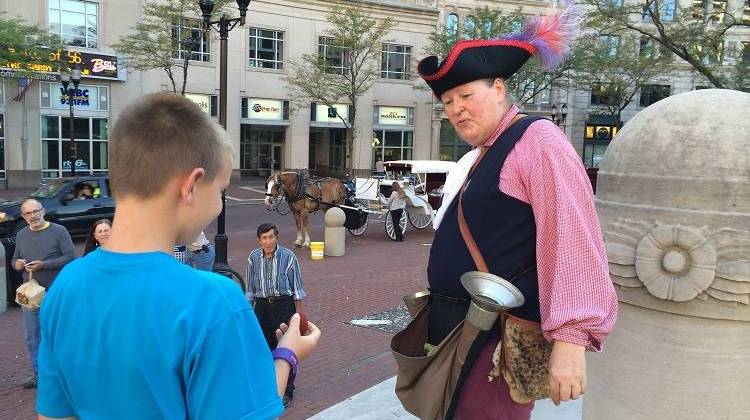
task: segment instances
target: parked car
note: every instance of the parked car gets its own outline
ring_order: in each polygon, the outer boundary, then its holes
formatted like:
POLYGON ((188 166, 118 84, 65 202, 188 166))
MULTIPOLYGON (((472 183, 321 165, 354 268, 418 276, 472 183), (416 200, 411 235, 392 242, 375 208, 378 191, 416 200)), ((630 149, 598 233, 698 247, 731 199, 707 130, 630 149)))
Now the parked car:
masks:
POLYGON ((42 183, 39 188, 28 197, 23 197, 15 200, 0 202, 0 238, 13 237, 27 224, 21 216, 20 207, 26 198, 33 198, 39 201, 46 210, 46 219, 66 227, 72 236, 77 237, 86 235, 94 221, 104 218, 110 219, 114 218, 115 204, 111 194, 108 176, 85 176, 81 177, 55 179, 42 183))

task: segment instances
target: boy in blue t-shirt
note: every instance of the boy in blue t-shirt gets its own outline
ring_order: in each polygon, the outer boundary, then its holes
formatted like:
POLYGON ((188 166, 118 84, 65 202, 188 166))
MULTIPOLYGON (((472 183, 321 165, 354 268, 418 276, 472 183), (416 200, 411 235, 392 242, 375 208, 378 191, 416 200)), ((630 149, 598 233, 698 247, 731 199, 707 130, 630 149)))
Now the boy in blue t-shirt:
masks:
POLYGON ((283 409, 280 397, 299 362, 313 352, 321 333, 312 323, 306 336, 300 336, 298 314, 278 331, 280 351, 270 353, 253 312, 237 285, 227 278, 178 263, 171 254, 173 244, 190 242, 221 211, 221 192, 228 184, 231 171, 231 151, 222 129, 210 120, 193 102, 174 94, 154 94, 141 98, 122 112, 110 134, 110 178, 117 206, 109 243, 82 259, 72 262, 61 272, 42 305, 37 410, 42 418, 119 419, 262 419, 278 417, 283 409))

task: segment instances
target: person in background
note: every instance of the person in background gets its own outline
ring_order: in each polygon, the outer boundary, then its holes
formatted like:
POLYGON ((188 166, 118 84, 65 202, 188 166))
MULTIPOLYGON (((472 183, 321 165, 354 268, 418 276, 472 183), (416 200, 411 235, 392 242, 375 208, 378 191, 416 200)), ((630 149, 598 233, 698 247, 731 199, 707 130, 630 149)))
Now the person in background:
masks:
POLYGON ((400 227, 400 221, 406 205, 405 197, 406 197, 405 193, 397 180, 392 183, 392 191, 390 197, 386 198, 382 195, 380 196, 381 202, 389 206, 390 216, 393 222, 396 241, 400 242, 403 241, 403 232, 400 227))
MULTIPOLYGON (((75 258, 75 249, 68 231, 62 226, 45 220, 45 210, 37 200, 29 199, 21 205, 21 215, 29 225, 17 233, 16 240, 16 246, 11 265, 18 271, 26 270, 33 273, 34 279, 49 292, 57 275, 64 266, 75 258)), ((38 354, 40 343, 40 311, 22 308, 25 331, 26 342, 29 353, 33 374, 22 386, 27 389, 36 387, 38 375, 38 354)))
POLYGON ((111 229, 111 222, 107 219, 100 219, 93 224, 85 243, 84 250, 84 256, 95 250, 99 247, 104 245, 108 241, 111 229))
POLYGON ((186 247, 187 254, 186 255, 187 260, 185 262, 194 268, 207 271, 212 271, 215 257, 215 249, 214 245, 210 243, 203 231, 201 231, 199 235, 191 242, 186 247))
MULTIPOLYGON (((253 303, 255 313, 267 343, 270 349, 274 349, 279 345, 275 332, 279 324, 287 321, 295 312, 302 313, 302 300, 306 295, 303 288, 301 272, 297 258, 292 251, 278 244, 278 229, 276 225, 268 223, 263 223, 257 229, 257 240, 261 247, 249 252, 246 278, 250 287, 248 296, 253 303)), ((291 381, 286 388, 283 400, 285 406, 290 405, 293 398, 294 386, 291 381)))
POLYGON ((93 193, 93 188, 87 183, 80 183, 78 187, 77 191, 75 195, 75 200, 81 200, 90 199, 94 198, 93 193))

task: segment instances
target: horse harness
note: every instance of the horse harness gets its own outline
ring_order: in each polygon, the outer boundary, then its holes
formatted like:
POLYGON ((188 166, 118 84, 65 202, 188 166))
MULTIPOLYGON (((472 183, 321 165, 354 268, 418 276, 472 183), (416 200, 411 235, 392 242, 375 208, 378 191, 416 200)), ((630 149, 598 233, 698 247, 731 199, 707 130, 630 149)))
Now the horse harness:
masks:
MULTIPOLYGON (((320 209, 322 193, 321 183, 331 178, 314 178, 306 177, 300 173, 296 174, 297 181, 294 196, 289 196, 286 191, 282 190, 286 200, 290 204, 303 199, 312 200, 315 204, 315 208, 309 212, 313 213, 320 209), (307 187, 314 185, 318 191, 317 197, 306 192, 307 187)), ((277 184, 279 179, 277 174, 277 184)))

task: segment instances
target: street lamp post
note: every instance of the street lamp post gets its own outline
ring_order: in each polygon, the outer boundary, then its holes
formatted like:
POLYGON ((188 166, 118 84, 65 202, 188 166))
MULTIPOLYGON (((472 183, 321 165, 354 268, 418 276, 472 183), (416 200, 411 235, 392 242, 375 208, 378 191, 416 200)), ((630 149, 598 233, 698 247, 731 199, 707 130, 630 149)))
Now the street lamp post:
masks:
MULTIPOLYGON (((241 17, 231 19, 224 14, 216 21, 211 20, 212 13, 214 8, 214 0, 198 0, 202 13, 205 33, 207 34, 212 28, 218 32, 220 37, 220 84, 219 107, 219 123, 226 131, 227 123, 227 72, 228 38, 229 32, 238 25, 243 26, 250 0, 236 0, 241 17)), ((225 192, 222 192, 222 209, 217 221, 217 233, 214 240, 216 252, 214 267, 215 272, 236 276, 239 280, 241 287, 245 288, 242 278, 236 271, 232 270, 228 263, 228 238, 225 232, 226 204, 225 192)))
POLYGON ((75 142, 74 127, 74 101, 76 96, 82 73, 80 68, 76 67, 71 70, 67 69, 60 72, 60 80, 67 97, 69 105, 69 132, 71 144, 70 145, 70 156, 71 176, 76 176, 77 147, 75 142), (73 82, 73 89, 68 89, 71 81, 73 82))
POLYGON ((553 122, 564 130, 566 126, 565 124, 567 115, 567 103, 562 103, 558 108, 558 104, 554 104, 552 108, 551 114, 551 118, 553 122))

